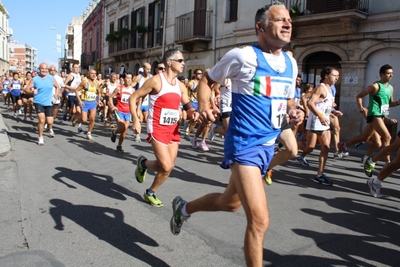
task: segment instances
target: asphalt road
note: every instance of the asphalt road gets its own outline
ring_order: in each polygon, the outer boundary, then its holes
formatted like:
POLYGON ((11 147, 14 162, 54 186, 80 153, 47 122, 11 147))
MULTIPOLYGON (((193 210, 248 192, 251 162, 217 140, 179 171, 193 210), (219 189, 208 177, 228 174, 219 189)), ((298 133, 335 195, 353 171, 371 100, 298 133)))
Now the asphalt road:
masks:
MULTIPOLYGON (((123 146, 125 153, 121 155, 115 151, 116 144, 111 143, 108 129, 97 123, 93 132, 94 141, 88 141, 69 124, 54 124, 56 137, 52 139, 45 136, 45 146, 41 147, 37 145, 36 121, 25 121, 13 118, 12 113, 6 111, 2 102, 0 108, 11 144, 11 150, 0 155, 0 237, 0 266, 244 266, 243 243, 246 220, 243 209, 233 213, 216 212, 195 214, 184 224, 181 234, 176 237, 170 233, 169 226, 172 210, 170 202, 177 194, 189 200, 211 192, 222 192, 228 181, 230 172, 218 166, 223 157, 222 145, 224 140, 217 137, 215 142, 209 142, 210 152, 202 152, 192 149, 188 141, 182 140, 175 168, 170 177, 156 194, 164 203, 164 208, 156 208, 142 202, 142 195, 155 175, 150 171, 144 184, 138 184, 134 177, 135 162, 139 153, 151 159, 155 157, 148 142, 134 143, 131 130, 123 146)), ((306 168, 292 161, 275 169, 272 186, 265 186, 271 215, 271 224, 264 241, 264 262, 266 266, 400 266, 400 233, 399 216, 400 200, 398 174, 386 180, 382 189, 385 198, 377 199, 370 196, 356 150, 347 159, 327 161, 326 174, 335 184, 331 187, 316 184, 311 180, 316 173, 319 150, 307 158, 313 166, 306 168)))

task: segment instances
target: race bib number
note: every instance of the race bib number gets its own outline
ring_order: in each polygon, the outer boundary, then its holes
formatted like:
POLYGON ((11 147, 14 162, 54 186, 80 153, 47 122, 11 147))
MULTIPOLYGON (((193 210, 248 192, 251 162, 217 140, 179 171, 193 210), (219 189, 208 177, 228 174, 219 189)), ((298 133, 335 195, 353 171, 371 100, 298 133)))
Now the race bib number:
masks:
POLYGON ((88 101, 92 101, 96 99, 96 93, 94 92, 87 92, 87 97, 88 101))
POLYGON ((178 110, 172 109, 162 108, 161 112, 160 121, 160 125, 172 125, 176 123, 179 119, 179 112, 178 110))
POLYGON ((387 103, 386 105, 382 105, 381 108, 381 114, 385 116, 388 116, 389 114, 389 106, 387 103))
POLYGON ((13 89, 17 90, 21 89, 21 85, 19 84, 13 84, 12 88, 13 86, 13 89))
POLYGON ((287 101, 285 100, 271 100, 271 118, 272 128, 279 129, 281 128, 283 121, 286 117, 287 107, 287 101))
POLYGON ((329 118, 331 111, 331 107, 329 107, 324 110, 324 115, 328 118, 329 118))
POLYGON ((130 95, 125 95, 125 94, 121 96, 121 102, 124 103, 128 103, 129 101, 130 95))

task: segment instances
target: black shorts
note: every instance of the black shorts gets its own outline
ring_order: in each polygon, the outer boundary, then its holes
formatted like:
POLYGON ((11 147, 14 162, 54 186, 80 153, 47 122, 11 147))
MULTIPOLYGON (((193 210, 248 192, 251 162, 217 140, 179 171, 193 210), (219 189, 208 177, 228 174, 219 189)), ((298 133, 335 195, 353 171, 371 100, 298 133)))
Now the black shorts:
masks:
POLYGON ((103 96, 103 103, 105 100, 106 104, 108 104, 109 96, 103 96))
POLYGON ((79 104, 76 96, 68 96, 68 108, 73 108, 74 106, 78 106, 79 104))
POLYGON ((117 98, 113 98, 113 105, 116 106, 117 104, 117 98))
POLYGON ((371 123, 375 117, 379 118, 383 118, 384 116, 383 115, 379 115, 375 116, 373 115, 369 115, 371 116, 367 116, 367 123, 371 123))
POLYGON ((222 120, 223 119, 228 118, 230 118, 230 116, 231 112, 223 112, 221 115, 222 120))
POLYGON ((33 94, 22 94, 21 97, 27 99, 33 98, 34 97, 33 94))
POLYGON ((15 103, 19 100, 21 100, 21 96, 19 96, 21 95, 17 96, 11 94, 12 103, 14 104, 15 103))
POLYGON ((35 103, 34 102, 35 109, 37 114, 41 113, 45 113, 45 116, 48 117, 53 117, 53 106, 43 106, 39 104, 35 103))
POLYGON ((318 135, 323 135, 321 134, 326 131, 321 130, 317 131, 319 130, 312 130, 310 131, 318 135))

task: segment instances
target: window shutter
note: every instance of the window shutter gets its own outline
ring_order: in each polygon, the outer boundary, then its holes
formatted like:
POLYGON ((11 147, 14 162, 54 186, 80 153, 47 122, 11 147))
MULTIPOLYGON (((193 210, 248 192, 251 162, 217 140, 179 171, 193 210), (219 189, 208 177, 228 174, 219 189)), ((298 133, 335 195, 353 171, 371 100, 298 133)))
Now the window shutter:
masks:
POLYGON ((153 47, 154 45, 153 39, 154 31, 154 26, 153 28, 154 22, 154 15, 155 3, 153 2, 149 4, 148 19, 148 37, 147 35, 148 41, 148 47, 153 47))

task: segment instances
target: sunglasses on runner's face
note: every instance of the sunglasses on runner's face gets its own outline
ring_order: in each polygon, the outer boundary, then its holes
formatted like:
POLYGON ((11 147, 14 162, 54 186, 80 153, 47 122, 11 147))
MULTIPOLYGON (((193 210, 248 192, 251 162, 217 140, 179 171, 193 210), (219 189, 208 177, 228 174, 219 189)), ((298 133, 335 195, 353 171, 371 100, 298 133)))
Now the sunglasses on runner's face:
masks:
POLYGON ((180 63, 184 62, 184 59, 180 58, 182 59, 170 59, 173 61, 180 63))
POLYGON ((162 71, 166 69, 163 67, 158 67, 158 70, 162 71))

